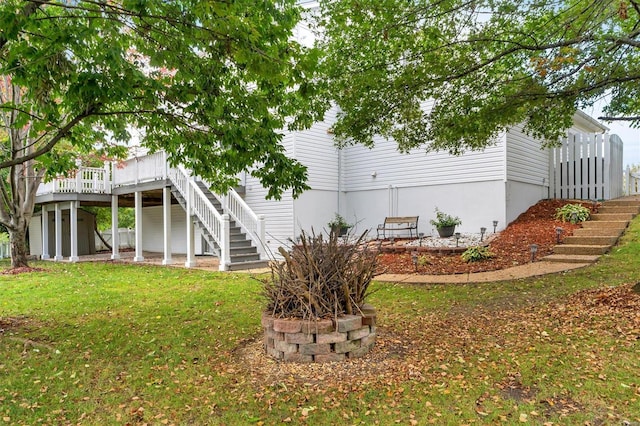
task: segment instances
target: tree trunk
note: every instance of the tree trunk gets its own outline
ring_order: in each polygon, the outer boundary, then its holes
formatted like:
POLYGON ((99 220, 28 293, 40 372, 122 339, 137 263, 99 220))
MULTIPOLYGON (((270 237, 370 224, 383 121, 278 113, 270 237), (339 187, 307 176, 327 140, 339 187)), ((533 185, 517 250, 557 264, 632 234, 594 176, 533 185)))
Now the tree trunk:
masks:
POLYGON ((11 257, 11 264, 12 268, 27 267, 29 266, 27 257, 28 255, 26 241, 26 230, 14 230, 8 229, 10 239, 11 257))

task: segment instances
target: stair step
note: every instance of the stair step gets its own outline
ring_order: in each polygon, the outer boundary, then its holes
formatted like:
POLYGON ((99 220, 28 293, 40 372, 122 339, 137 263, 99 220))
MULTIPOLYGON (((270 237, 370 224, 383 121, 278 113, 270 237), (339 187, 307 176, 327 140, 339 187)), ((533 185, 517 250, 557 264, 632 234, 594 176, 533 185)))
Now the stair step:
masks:
POLYGON ((582 229, 616 229, 624 230, 628 224, 628 220, 613 220, 609 221, 599 220, 597 221, 587 221, 582 223, 582 229))
POLYGON ((244 270, 261 269, 269 267, 269 261, 265 260, 259 260, 257 261, 247 261, 243 262, 233 263, 229 266, 229 270, 232 271, 244 270))
POLYGON ((634 215, 631 213, 597 213, 590 216, 590 221, 628 221, 632 219, 634 215))
POLYGON ((571 236, 563 238, 563 243, 570 245, 613 245, 618 241, 618 236, 596 236, 591 233, 591 234, 583 236, 571 236))
POLYGON ((640 205, 615 206, 611 206, 607 204, 599 208, 597 214, 623 213, 630 213, 634 215, 640 213, 640 205))
POLYGON ((578 237, 614 237, 618 238, 624 231, 624 229, 612 228, 580 228, 573 231, 573 236, 578 237))
POLYGON ((608 200, 602 205, 611 206, 640 206, 640 200, 626 199, 615 199, 613 200, 608 200))
POLYGON ((233 250, 233 248, 237 248, 252 247, 251 242, 250 240, 242 239, 244 240, 239 240, 235 241, 231 240, 230 242, 230 246, 233 250))
POLYGON ((542 260, 551 262, 566 263, 593 263, 597 261, 600 256, 596 255, 571 255, 557 254, 553 254, 543 258, 542 260))
POLYGON ((233 252, 230 256, 230 260, 232 264, 249 261, 255 261, 260 260, 260 258, 259 254, 255 253, 239 254, 233 254, 233 252))
POLYGON ((610 249, 610 245, 584 245, 564 244, 554 246, 553 250, 554 254, 582 255, 601 255, 605 253, 610 249))
POLYGON ((251 246, 247 247, 232 247, 230 248, 231 256, 246 254, 257 254, 257 250, 254 246, 251 246))

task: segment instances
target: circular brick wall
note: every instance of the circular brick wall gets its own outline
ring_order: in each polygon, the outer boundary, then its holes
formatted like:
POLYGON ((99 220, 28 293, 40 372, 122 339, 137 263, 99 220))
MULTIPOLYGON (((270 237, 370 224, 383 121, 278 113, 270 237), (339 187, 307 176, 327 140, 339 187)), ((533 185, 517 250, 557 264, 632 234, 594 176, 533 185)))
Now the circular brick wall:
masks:
POLYGON ((277 360, 299 362, 319 362, 342 361, 346 359, 364 356, 374 347, 376 338, 375 309, 370 305, 362 305, 361 310, 364 315, 346 315, 334 320, 329 319, 313 320, 275 318, 266 312, 262 317, 262 325, 264 329, 264 345, 266 353, 277 360))

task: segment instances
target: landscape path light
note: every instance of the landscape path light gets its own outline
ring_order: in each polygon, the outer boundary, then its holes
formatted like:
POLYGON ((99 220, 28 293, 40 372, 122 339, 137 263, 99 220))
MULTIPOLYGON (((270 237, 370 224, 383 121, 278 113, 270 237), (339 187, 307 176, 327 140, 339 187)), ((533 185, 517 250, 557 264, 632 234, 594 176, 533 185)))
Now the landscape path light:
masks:
POLYGON ((498 222, 499 221, 495 220, 493 222, 493 232, 495 235, 497 226, 498 224, 498 222))
POLYGON ((531 258, 531 262, 534 262, 535 260, 536 254, 538 250, 538 245, 536 244, 531 244, 530 246, 531 258))
POLYGON ((482 242, 487 229, 485 228, 487 227, 481 227, 480 230, 481 234, 480 241, 482 242))
POLYGON ((454 235, 456 240, 456 247, 460 246, 459 245, 459 240, 461 235, 460 232, 456 232, 454 235))
POLYGON ((560 244, 561 242, 561 237, 564 231, 565 230, 561 227, 556 227, 555 232, 556 230, 556 240, 557 244, 560 244))

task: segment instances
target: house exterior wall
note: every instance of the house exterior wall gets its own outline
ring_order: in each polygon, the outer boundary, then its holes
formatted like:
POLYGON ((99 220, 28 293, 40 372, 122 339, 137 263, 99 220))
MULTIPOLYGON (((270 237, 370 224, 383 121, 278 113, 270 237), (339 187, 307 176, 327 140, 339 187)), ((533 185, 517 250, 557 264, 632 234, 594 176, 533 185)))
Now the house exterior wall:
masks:
POLYGON ((519 215, 541 199, 548 198, 549 188, 549 150, 542 147, 541 142, 534 139, 525 133, 521 124, 506 130, 506 175, 507 179, 506 192, 506 224, 516 219, 519 215))
POLYGON ((29 246, 29 254, 33 256, 42 256, 42 216, 38 214, 33 216, 30 221, 28 230, 29 236, 28 240, 29 246))
POLYGON ((444 152, 426 152, 420 149, 415 149, 407 154, 397 152, 396 142, 377 138, 375 147, 371 149, 361 146, 352 146, 345 148, 344 161, 344 189, 348 192, 361 190, 384 189, 390 185, 394 186, 409 187, 432 185, 452 184, 469 182, 504 180, 504 140, 498 140, 496 144, 487 148, 483 151, 468 152, 460 156, 453 156, 444 152))
MULTIPOLYGON (((142 233, 143 251, 156 252, 156 253, 163 252, 164 248, 164 227, 163 210, 162 206, 154 206, 142 208, 142 233)), ((186 254, 187 250, 186 241, 186 214, 184 210, 180 205, 175 204, 171 206, 171 243, 172 253, 177 254, 186 254)), ((195 254, 200 255, 205 253, 206 249, 202 243, 202 233, 195 225, 195 254)))
POLYGON ((482 226, 492 231, 492 220, 498 220, 500 229, 504 228, 505 220, 505 185, 503 180, 470 182, 450 184, 396 187, 380 189, 347 192, 347 212, 345 216, 348 222, 357 222, 355 233, 361 233, 368 229, 370 237, 375 238, 377 224, 381 224, 389 213, 389 204, 396 204, 397 208, 392 216, 419 216, 418 232, 423 232, 427 235, 438 235, 429 221, 435 218, 435 207, 444 212, 460 218, 463 223, 456 229, 461 232, 479 232, 482 226))

